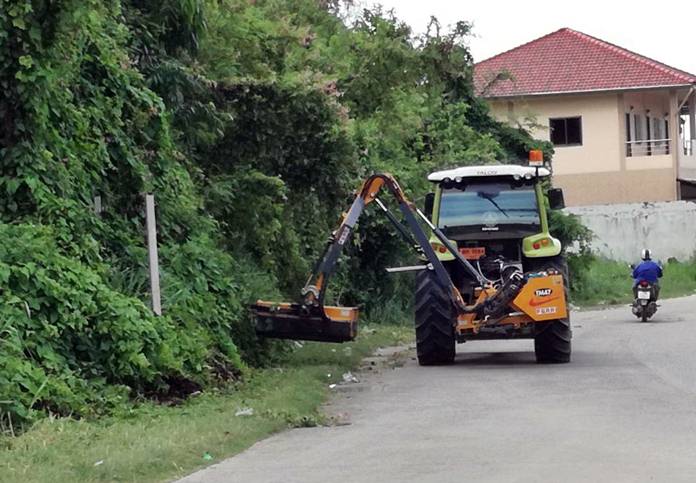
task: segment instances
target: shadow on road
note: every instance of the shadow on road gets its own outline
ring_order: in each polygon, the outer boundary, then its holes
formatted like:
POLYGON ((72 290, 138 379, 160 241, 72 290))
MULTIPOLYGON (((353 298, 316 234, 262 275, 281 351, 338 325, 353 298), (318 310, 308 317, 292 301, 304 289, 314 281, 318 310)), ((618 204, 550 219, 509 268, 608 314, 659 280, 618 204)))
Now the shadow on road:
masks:
POLYGON ((507 366, 536 365, 534 351, 519 351, 517 352, 474 352, 458 353, 455 360, 455 365, 478 366, 507 366))
POLYGON ((666 315, 661 317, 661 315, 659 312, 654 317, 645 322, 632 316, 621 320, 616 323, 626 323, 633 324, 638 326, 643 325, 653 325, 668 324, 688 322, 688 318, 679 316, 670 316, 666 315))

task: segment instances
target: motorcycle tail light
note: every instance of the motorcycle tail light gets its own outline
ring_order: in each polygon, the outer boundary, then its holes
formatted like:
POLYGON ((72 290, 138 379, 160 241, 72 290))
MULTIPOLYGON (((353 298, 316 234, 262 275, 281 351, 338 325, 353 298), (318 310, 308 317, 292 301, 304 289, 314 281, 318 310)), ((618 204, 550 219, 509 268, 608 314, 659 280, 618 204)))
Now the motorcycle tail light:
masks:
POLYGON ((646 281, 644 280, 640 282, 640 286, 643 287, 648 287, 649 285, 650 284, 646 281))

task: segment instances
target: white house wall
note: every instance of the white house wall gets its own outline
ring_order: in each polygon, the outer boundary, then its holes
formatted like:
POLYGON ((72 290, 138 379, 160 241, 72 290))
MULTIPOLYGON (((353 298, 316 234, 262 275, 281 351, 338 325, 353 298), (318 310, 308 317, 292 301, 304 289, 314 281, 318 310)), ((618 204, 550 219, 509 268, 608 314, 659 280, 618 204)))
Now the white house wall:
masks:
POLYGON ((549 119, 581 116, 583 145, 579 146, 556 146, 553 162, 554 174, 559 175, 614 171, 620 170, 618 137, 619 133, 619 122, 617 110, 616 94, 603 94, 601 95, 567 96, 555 96, 521 99, 513 103, 513 109, 510 113, 508 103, 504 103, 504 113, 500 112, 500 103, 495 102, 494 115, 500 118, 502 114, 509 119, 511 113, 514 120, 518 121, 527 117, 535 118, 540 127, 530 130, 534 137, 548 141, 550 140, 549 119))
POLYGON ((628 104, 627 98, 635 104, 634 109, 653 109, 658 112, 665 107, 669 108, 669 94, 667 90, 635 96, 631 93, 573 94, 493 100, 489 101, 493 115, 501 121, 525 125, 525 118, 532 118, 538 126, 531 128, 532 134, 539 139, 550 140, 549 119, 582 116, 582 146, 556 146, 553 160, 554 184, 564 189, 568 206, 640 202, 669 201, 677 199, 676 174, 672 155, 656 156, 626 157, 625 109, 628 104))

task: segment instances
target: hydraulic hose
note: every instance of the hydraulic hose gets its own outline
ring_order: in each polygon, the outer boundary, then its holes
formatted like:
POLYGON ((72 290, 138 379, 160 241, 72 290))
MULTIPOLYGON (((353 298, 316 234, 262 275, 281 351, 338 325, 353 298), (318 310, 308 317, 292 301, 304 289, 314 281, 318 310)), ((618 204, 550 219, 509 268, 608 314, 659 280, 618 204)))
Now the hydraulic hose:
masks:
POLYGON ((492 296, 472 306, 463 309, 463 313, 475 313, 478 319, 493 318, 498 318, 505 315, 511 302, 515 299, 527 282, 527 280, 520 271, 514 271, 509 277, 501 286, 499 290, 492 296))

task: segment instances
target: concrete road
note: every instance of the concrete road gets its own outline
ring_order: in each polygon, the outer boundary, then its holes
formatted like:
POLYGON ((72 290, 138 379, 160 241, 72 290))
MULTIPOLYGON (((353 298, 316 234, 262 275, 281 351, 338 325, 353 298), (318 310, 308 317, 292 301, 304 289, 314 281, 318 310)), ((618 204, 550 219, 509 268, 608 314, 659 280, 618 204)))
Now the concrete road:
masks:
POLYGON ((574 314, 573 361, 566 365, 536 365, 530 341, 471 342, 458 346, 456 365, 445 367, 419 367, 411 358, 404 367, 374 375, 366 390, 337 397, 329 410, 350 412, 351 426, 292 430, 267 439, 238 456, 187 477, 183 482, 280 482, 441 482, 696 482, 696 297, 665 300, 653 322, 639 323, 627 307, 574 314))

